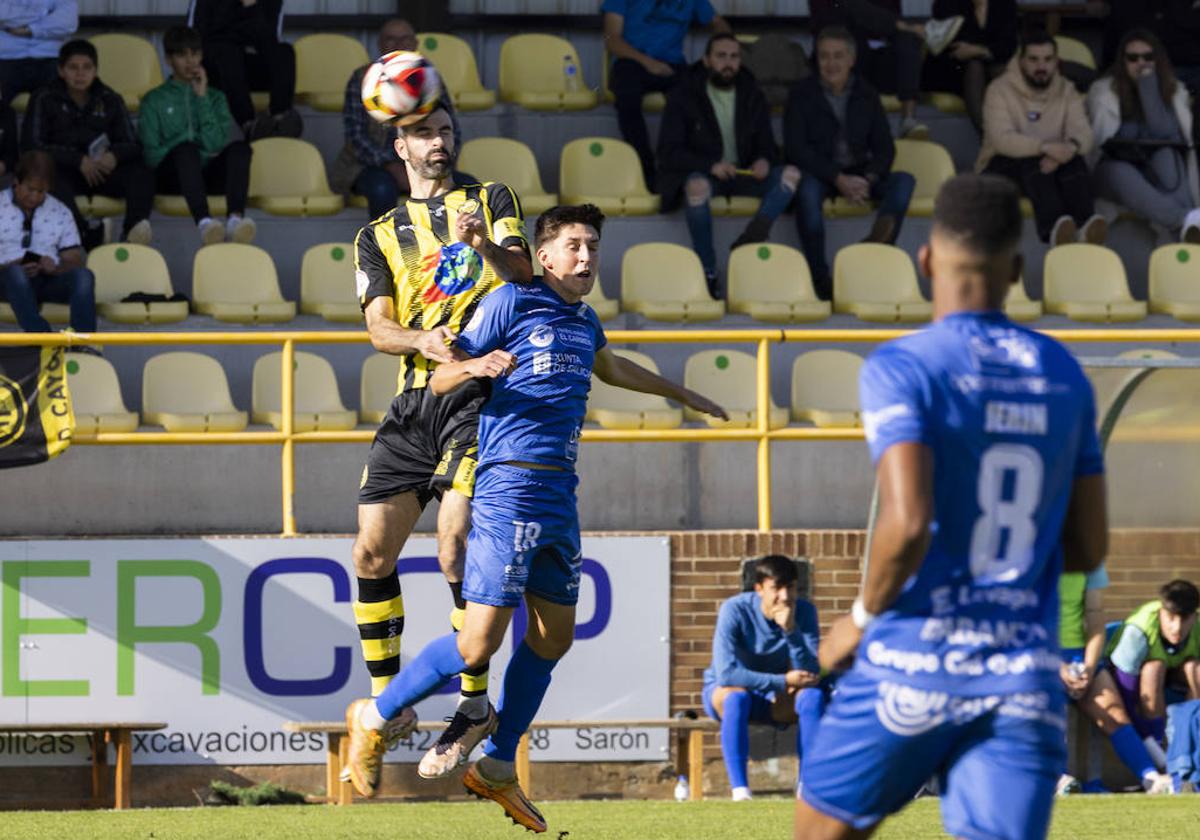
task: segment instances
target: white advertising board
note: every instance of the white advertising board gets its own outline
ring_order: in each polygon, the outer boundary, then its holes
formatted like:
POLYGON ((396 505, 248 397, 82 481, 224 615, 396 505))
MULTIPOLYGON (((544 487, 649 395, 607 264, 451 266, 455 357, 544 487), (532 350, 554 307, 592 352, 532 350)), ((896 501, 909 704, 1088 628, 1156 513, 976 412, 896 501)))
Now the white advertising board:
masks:
MULTIPOLYGON (((223 538, 159 540, 0 541, 0 722, 165 721, 166 731, 135 734, 134 761, 149 764, 276 764, 324 762, 324 737, 282 732, 284 720, 340 720, 348 703, 370 690, 352 615, 355 582, 347 538, 223 538)), ((669 544, 661 537, 586 537, 575 645, 557 668, 539 718, 597 720, 665 717, 669 699, 669 544)), ((434 539, 411 539, 399 563, 406 611, 402 656, 406 663, 429 641, 449 631, 450 593, 437 565, 434 539)), ((531 757, 535 760, 658 760, 667 757, 666 731, 597 729, 534 732, 531 757)), ((0 767, 86 761, 87 743, 64 736, 0 734, 0 767)), ((422 721, 438 721, 454 711, 457 681, 448 693, 434 695, 416 707, 422 721)), ((412 743, 392 750, 390 761, 415 762, 436 736, 419 732, 412 743)), ((513 646, 512 631, 491 666, 491 695, 495 703, 513 646)), ((524 627, 523 607, 514 624, 524 627)))

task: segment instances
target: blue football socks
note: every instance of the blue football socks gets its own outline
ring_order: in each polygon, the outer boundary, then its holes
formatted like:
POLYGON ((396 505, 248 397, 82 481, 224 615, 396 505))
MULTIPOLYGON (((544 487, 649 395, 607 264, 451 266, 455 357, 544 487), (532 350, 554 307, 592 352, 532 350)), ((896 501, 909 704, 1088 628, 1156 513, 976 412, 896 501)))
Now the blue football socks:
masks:
POLYGON ((1148 773, 1156 769, 1154 763, 1141 739, 1132 724, 1126 724, 1115 731, 1110 737, 1114 750, 1125 765, 1136 774, 1139 780, 1148 773))
POLYGON ((376 706, 381 716, 388 720, 395 718, 404 707, 413 705, 427 697, 468 666, 457 648, 457 634, 451 633, 435 640, 427 645, 414 660, 395 677, 375 700, 376 706))
POLYGON ((731 788, 748 788, 747 775, 747 766, 749 750, 749 726, 752 698, 748 691, 735 691, 727 694, 724 700, 721 721, 720 737, 723 755, 731 788))
POLYGON ((539 708, 551 681, 551 673, 558 661, 545 659, 536 655, 523 640, 514 653, 505 672, 498 709, 498 727, 485 746, 484 753, 494 759, 510 762, 515 760, 516 749, 521 736, 527 731, 539 708))
POLYGON ((802 765, 804 756, 810 754, 826 702, 825 695, 820 687, 801 689, 796 695, 794 707, 798 718, 798 729, 796 739, 797 755, 802 765))

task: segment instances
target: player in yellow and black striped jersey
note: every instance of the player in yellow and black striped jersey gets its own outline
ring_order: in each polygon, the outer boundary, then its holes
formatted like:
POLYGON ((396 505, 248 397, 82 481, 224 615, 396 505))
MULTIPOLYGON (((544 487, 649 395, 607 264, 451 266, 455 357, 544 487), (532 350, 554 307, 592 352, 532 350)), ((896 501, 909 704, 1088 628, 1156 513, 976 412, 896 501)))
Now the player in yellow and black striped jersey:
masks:
MULTIPOLYGON (((399 128, 395 146, 408 171, 411 196, 360 230, 355 241, 355 283, 374 349, 401 357, 397 394, 372 443, 359 492, 359 530, 352 553, 359 585, 355 613, 374 696, 398 673, 403 604, 396 567, 397 557, 427 502, 435 496, 441 500, 438 518, 439 561, 455 599, 452 621, 459 625, 464 607, 461 590, 474 477, 478 415, 488 390, 481 384, 446 397, 434 397, 425 386, 436 363, 461 358, 452 341, 486 295, 505 282, 529 282, 532 269, 519 199, 505 184, 475 182, 453 173, 454 141, 449 114, 439 108, 422 120, 399 128)), ((465 721, 489 721, 486 667, 462 676, 463 697, 458 710, 465 721)), ((406 736, 415 721, 415 713, 402 714, 389 737, 406 736)), ((456 726, 445 733, 470 749, 456 726)), ((467 734, 478 742, 487 732, 467 734)))

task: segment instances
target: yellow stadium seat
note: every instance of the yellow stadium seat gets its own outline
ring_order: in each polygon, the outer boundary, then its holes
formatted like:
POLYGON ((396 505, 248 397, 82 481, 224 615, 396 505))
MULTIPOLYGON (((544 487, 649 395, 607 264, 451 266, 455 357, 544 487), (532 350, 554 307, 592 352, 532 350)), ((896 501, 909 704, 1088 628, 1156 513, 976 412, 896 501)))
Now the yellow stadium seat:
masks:
POLYGON ((485 88, 481 82, 474 54, 467 42, 457 36, 440 32, 429 32, 418 34, 418 48, 436 67, 444 82, 456 109, 464 111, 482 110, 493 107, 497 99, 495 91, 485 88))
POLYGON ((587 137, 571 141, 562 148, 560 159, 560 201, 564 204, 593 203, 607 215, 649 215, 659 212, 660 198, 647 189, 638 157, 633 148, 625 142, 611 138, 587 137))
POLYGON ((343 106, 346 81, 357 69, 371 61, 361 41, 346 35, 322 32, 305 35, 294 42, 296 69, 295 93, 298 100, 319 111, 340 112, 343 106))
POLYGON ((1152 312, 1169 314, 1182 321, 1195 322, 1200 321, 1200 245, 1190 244, 1172 244, 1159 247, 1151 255, 1149 265, 1149 304, 1152 312))
MULTIPOLYGON (((611 103, 615 101, 615 96, 609 86, 609 76, 613 59, 610 53, 605 49, 602 57, 601 94, 604 102, 611 103)), ((652 92, 644 95, 642 99, 642 111, 647 112, 660 112, 665 108, 666 98, 665 94, 660 92, 652 92)))
POLYGON ((607 321, 616 317, 619 313, 619 302, 605 296, 599 277, 597 277, 590 292, 582 299, 594 310, 601 321, 607 321))
POLYGON ((361 368, 360 383, 360 404, 359 417, 362 423, 377 424, 382 422, 397 392, 399 372, 401 360, 399 356, 380 353, 376 353, 366 358, 361 368))
POLYGON ((225 372, 220 363, 209 355, 193 352, 168 352, 149 358, 143 370, 142 414, 147 425, 160 425, 172 432, 232 432, 244 430, 249 422, 247 412, 237 410, 232 401, 225 372))
POLYGON ((520 141, 501 137, 484 137, 470 140, 464 143, 458 157, 457 168, 484 181, 497 181, 505 184, 515 191, 527 216, 538 215, 558 203, 558 196, 545 190, 542 184, 536 161, 530 148, 520 141))
POLYGON ((1091 50, 1084 42, 1068 36, 1056 35, 1054 39, 1056 43, 1059 61, 1068 61, 1080 64, 1092 70, 1096 70, 1097 66, 1095 58, 1091 50))
POLYGON ((965 102, 961 96, 955 94, 944 92, 931 92, 924 97, 926 102, 943 113, 954 114, 966 114, 966 106, 965 102))
POLYGON ((1010 288, 1004 304, 1004 311, 1011 320, 1021 322, 1035 321, 1043 315, 1043 307, 1041 301, 1033 300, 1028 297, 1022 277, 1010 288))
MULTIPOLYGON (((43 317, 51 324, 68 324, 70 320, 69 306, 65 304, 51 303, 44 303, 40 310, 43 317)), ((0 302, 0 322, 13 324, 17 323, 16 315, 8 303, 0 302)))
POLYGON ((136 430, 139 420, 136 412, 130 412, 124 404, 115 370, 109 361, 100 357, 84 354, 71 354, 66 363, 72 410, 75 417, 75 435, 88 436, 101 432, 130 432, 136 430))
MULTIPOLYGON (((609 429, 674 429, 681 425, 683 416, 681 409, 671 407, 663 397, 610 386, 593 376, 587 407, 587 419, 609 429)), ((614 353, 656 373, 660 372, 653 359, 646 355, 632 350, 614 349, 614 353)))
POLYGON ((586 86, 578 53, 572 43, 557 36, 534 33, 512 35, 504 41, 501 47, 499 65, 500 99, 533 110, 584 110, 593 108, 597 103, 597 94, 586 86), (577 81, 575 90, 568 90, 565 69, 568 57, 575 64, 577 81))
MULTIPOLYGON (((306 352, 296 352, 294 374, 294 431, 335 431, 353 429, 357 424, 357 413, 345 408, 339 395, 336 377, 331 364, 321 356, 306 352)), ((282 354, 274 351, 261 357, 254 364, 252 388, 253 395, 252 422, 268 424, 282 430, 281 362, 282 354)))
POLYGON ((273 323, 291 320, 296 314, 296 303, 282 299, 274 264, 266 251, 255 246, 236 243, 221 243, 198 249, 193 264, 193 294, 195 311, 221 320, 242 323, 273 323))
POLYGON ((777 323, 794 323, 818 321, 828 318, 831 312, 831 303, 818 299, 813 289, 809 268, 802 254, 789 246, 773 243, 743 244, 730 254, 728 269, 728 306, 730 312, 747 314, 761 321, 777 323))
MULTIPOLYGON (((165 195, 156 195, 154 201, 155 210, 162 215, 178 217, 190 217, 191 213, 183 196, 167 194, 165 195)), ((207 201, 210 213, 214 217, 225 216, 228 212, 226 196, 222 195, 207 195, 207 201)))
POLYGON ((1130 294, 1124 269, 1118 255, 1113 251, 1100 246, 1083 243, 1072 243, 1051 248, 1045 255, 1043 274, 1044 282, 1044 308, 1047 313, 1065 315, 1074 320, 1094 322, 1125 322, 1141 320, 1147 313, 1147 303, 1134 300, 1130 294))
MULTIPOLYGON (((685 386, 704 395, 724 408, 731 419, 725 421, 684 407, 684 416, 690 420, 701 420, 713 427, 751 428, 757 425, 756 357, 741 351, 720 349, 700 351, 689 357, 685 366, 685 386)), ((778 406, 771 399, 768 421, 769 429, 785 427, 788 422, 788 410, 778 406)))
POLYGON ((880 99, 885 111, 894 113, 901 111, 901 103, 897 96, 892 94, 881 94, 880 99))
POLYGON ((22 92, 13 98, 10 104, 14 111, 20 114, 26 113, 30 100, 30 94, 27 92, 22 92))
POLYGON ((99 75, 105 84, 120 94, 129 110, 136 111, 143 96, 150 90, 162 84, 164 80, 161 63, 157 51, 151 42, 140 37, 122 33, 105 33, 91 36, 90 40, 97 50, 99 75))
POLYGON ((932 305, 921 296, 914 267, 908 255, 896 246, 876 243, 859 243, 842 248, 836 255, 834 263, 834 312, 852 314, 866 321, 886 323, 920 322, 929 320, 932 315, 932 305))
POLYGON ((122 302, 123 298, 134 293, 161 294, 169 298, 174 295, 165 261, 159 252, 149 247, 130 243, 115 243, 100 246, 88 254, 87 264, 95 276, 95 295, 100 314, 107 319, 118 323, 137 324, 171 323, 184 320, 188 315, 188 303, 183 301, 122 302))
POLYGON ((253 142, 249 189, 250 204, 273 214, 288 216, 314 216, 333 215, 342 210, 344 203, 342 196, 332 192, 328 184, 325 167, 320 154, 315 146, 300 139, 281 137, 270 137, 253 142))
POLYGON ((360 323, 364 318, 355 292, 353 243, 324 243, 312 246, 304 252, 301 269, 301 292, 300 311, 307 314, 317 314, 331 322, 360 323))
POLYGON ((622 261, 621 298, 625 310, 639 313, 653 320, 684 322, 693 322, 719 320, 725 313, 724 301, 713 301, 707 291, 702 266, 696 254, 690 248, 668 243, 641 243, 626 249, 622 261))
POLYGON ((792 370, 791 416, 793 420, 808 421, 819 427, 849 427, 861 425, 858 389, 858 378, 864 359, 855 353, 832 349, 807 351, 796 358, 792 370))
POLYGON ((896 153, 892 171, 908 172, 916 178, 916 185, 907 215, 921 217, 932 217, 934 200, 941 185, 955 175, 955 167, 947 150, 939 144, 927 141, 899 139, 895 141, 896 153))
POLYGON ((82 215, 89 218, 112 217, 123 216, 126 208, 124 200, 101 195, 77 195, 75 200, 78 208, 82 215))
MULTIPOLYGON (((1118 392, 1125 383, 1142 368, 1085 367, 1085 373, 1093 387, 1097 416, 1097 424, 1102 423, 1118 392)), ((1169 351, 1152 348, 1136 348, 1118 353, 1117 358, 1124 359, 1179 359, 1178 354, 1169 351)), ((1177 371, 1159 370, 1152 375, 1157 387, 1170 378, 1167 374, 1178 373, 1194 373, 1194 371, 1177 371)), ((1147 394, 1154 395, 1147 382, 1143 382, 1134 393, 1139 397, 1138 402, 1142 402, 1141 397, 1147 394)), ((1183 397, 1185 391, 1179 390, 1174 394, 1177 401, 1183 397)), ((1128 409, 1133 409, 1137 406, 1129 405, 1128 409)))

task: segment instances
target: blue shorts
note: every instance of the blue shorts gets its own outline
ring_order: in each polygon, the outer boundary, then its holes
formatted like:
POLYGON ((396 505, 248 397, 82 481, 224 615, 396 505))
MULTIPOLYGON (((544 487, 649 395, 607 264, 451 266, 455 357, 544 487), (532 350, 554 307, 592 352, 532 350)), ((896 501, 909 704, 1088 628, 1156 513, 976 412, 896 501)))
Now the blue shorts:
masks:
POLYGON ((506 464, 494 464, 477 473, 472 504, 472 527, 468 539, 462 596, 468 601, 499 607, 518 607, 526 591, 553 603, 569 606, 577 604, 582 565, 581 546, 575 492, 579 478, 572 472, 527 469, 506 464))
POLYGON ((1048 829, 1056 784, 1066 760, 1064 697, 1058 690, 989 697, 959 697, 871 680, 852 672, 841 679, 802 768, 803 797, 814 809, 861 830, 904 807, 935 773, 941 781, 943 826, 950 835, 971 840, 1025 840, 1044 837, 1048 829))

